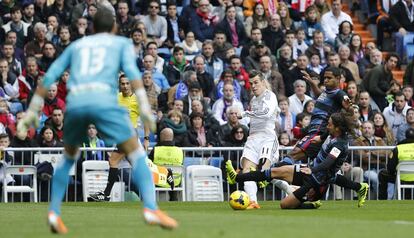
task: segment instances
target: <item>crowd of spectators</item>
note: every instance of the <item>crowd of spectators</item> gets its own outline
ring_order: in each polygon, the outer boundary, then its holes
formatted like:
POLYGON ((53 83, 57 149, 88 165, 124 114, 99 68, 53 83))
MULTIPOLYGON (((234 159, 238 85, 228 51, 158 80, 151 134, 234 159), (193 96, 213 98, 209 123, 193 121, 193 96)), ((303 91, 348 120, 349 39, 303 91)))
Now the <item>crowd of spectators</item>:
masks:
MULTIPOLYGON (((167 126, 173 130, 175 144, 179 146, 207 147, 214 146, 242 146, 248 134, 249 120, 237 118, 243 110, 248 110, 251 97, 249 77, 249 72, 253 70, 261 71, 278 98, 281 111, 277 127, 281 145, 290 146, 304 135, 302 131, 309 122, 315 102, 315 95, 310 85, 303 76, 305 71, 323 89, 324 69, 328 66, 339 67, 342 71, 341 88, 346 91, 354 104, 360 128, 356 132, 352 143, 360 145, 393 145, 404 139, 406 128, 414 127, 413 90, 414 79, 413 62, 409 62, 403 82, 394 80, 392 72, 406 59, 404 53, 404 36, 414 30, 413 8, 412 0, 391 1, 392 5, 387 4, 387 12, 372 10, 376 7, 366 0, 347 2, 339 0, 313 0, 299 5, 303 1, 209 0, 140 0, 134 1, 82 0, 0 0, 0 133, 10 135, 10 147, 24 147, 39 146, 54 147, 62 145, 63 127, 67 83, 70 79, 70 72, 66 71, 58 82, 49 89, 42 115, 40 128, 32 128, 26 139, 16 137, 16 123, 22 116, 39 81, 52 63, 71 42, 93 33, 92 19, 97 10, 104 8, 111 10, 117 22, 117 34, 130 38, 134 45, 137 66, 141 70, 145 87, 154 116, 158 118, 158 132, 167 126), (362 10, 369 20, 374 17, 378 22, 378 45, 373 42, 363 43, 363 37, 354 32, 352 18, 341 9, 344 4, 349 4, 353 10, 362 10), (388 32, 394 35, 396 42, 395 53, 389 53, 383 60, 381 52, 384 34, 388 32)), ((91 125, 90 138, 85 144, 95 143, 94 125, 91 125)), ((360 164, 365 170, 368 165, 360 164)))

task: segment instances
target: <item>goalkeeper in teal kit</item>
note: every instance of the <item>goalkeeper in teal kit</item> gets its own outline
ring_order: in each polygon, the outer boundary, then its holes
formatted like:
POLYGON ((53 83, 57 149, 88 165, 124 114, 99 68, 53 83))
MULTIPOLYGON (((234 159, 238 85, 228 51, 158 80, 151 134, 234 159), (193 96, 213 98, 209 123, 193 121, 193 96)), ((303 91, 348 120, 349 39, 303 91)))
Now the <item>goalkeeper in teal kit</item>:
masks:
POLYGON ((159 225, 164 228, 172 229, 178 226, 177 222, 166 214, 158 209, 156 202, 153 182, 151 173, 147 166, 145 159, 147 155, 143 148, 139 147, 134 129, 129 120, 127 111, 119 107, 117 98, 118 88, 118 74, 121 69, 130 80, 140 105, 142 121, 154 129, 155 124, 139 72, 136 66, 133 46, 129 39, 111 34, 116 32, 115 22, 110 12, 102 9, 95 16, 93 21, 96 34, 82 38, 72 43, 51 66, 46 74, 42 84, 38 88, 32 99, 25 116, 18 124, 18 135, 24 135, 32 124, 38 125, 38 117, 43 105, 43 99, 50 85, 55 82, 66 69, 70 67, 71 77, 68 83, 67 109, 65 114, 64 131, 64 140, 65 148, 63 161, 54 173, 52 184, 52 193, 48 216, 48 222, 52 232, 64 234, 68 231, 62 220, 60 214, 61 203, 67 187, 70 169, 79 155, 79 147, 86 137, 87 126, 91 123, 95 124, 105 140, 107 144, 116 144, 127 156, 132 165, 133 181, 139 188, 144 207, 143 213, 144 219, 148 224, 159 225))

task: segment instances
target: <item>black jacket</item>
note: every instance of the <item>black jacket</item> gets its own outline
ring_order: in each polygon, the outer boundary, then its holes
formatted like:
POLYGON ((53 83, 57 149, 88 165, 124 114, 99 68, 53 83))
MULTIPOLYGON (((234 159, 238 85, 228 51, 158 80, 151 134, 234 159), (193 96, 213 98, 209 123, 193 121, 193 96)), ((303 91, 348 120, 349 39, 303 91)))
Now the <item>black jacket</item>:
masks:
MULTIPOLYGON (((413 32, 414 30, 414 21, 410 21, 409 17, 408 17, 406 9, 404 4, 402 1, 404 0, 401 0, 391 7, 389 15, 390 16, 391 24, 395 29, 397 32, 399 28, 403 27, 406 31, 413 32)), ((412 7, 414 7, 414 4, 412 4, 412 7)))

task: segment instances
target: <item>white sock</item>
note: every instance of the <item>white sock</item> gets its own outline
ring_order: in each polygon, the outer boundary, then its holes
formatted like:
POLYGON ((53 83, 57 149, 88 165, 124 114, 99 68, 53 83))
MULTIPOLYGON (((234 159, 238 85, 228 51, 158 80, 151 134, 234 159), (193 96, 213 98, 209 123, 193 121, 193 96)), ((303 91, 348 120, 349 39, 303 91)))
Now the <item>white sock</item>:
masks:
POLYGON ((286 181, 277 179, 274 179, 270 182, 273 184, 288 195, 292 194, 293 191, 292 190, 290 186, 286 181))
POLYGON ((248 182, 244 182, 244 188, 245 192, 249 195, 251 201, 257 202, 257 192, 258 190, 256 182, 250 181, 246 181, 248 182))

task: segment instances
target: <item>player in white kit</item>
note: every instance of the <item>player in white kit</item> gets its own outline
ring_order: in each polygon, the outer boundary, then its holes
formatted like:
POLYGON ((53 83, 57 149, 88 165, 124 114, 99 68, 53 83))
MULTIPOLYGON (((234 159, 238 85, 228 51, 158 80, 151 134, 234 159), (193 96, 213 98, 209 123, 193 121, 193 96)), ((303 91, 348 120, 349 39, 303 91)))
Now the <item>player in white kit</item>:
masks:
MULTIPOLYGON (((250 76, 251 88, 254 95, 250 103, 250 110, 245 111, 242 113, 242 117, 250 117, 250 128, 248 137, 242 153, 241 161, 241 165, 243 169, 243 173, 247 173, 255 169, 269 168, 273 160, 277 159, 278 155, 277 151, 278 147, 278 142, 275 128, 277 117, 277 115, 280 111, 277 100, 276 95, 270 90, 270 86, 261 73, 257 71, 252 71, 249 76, 250 76)), ((256 209, 261 208, 257 202, 257 186, 256 182, 248 181, 244 183, 244 191, 250 195, 250 202, 248 209, 256 209)))

